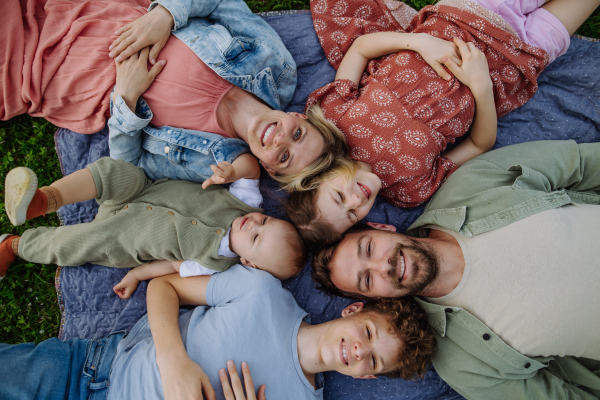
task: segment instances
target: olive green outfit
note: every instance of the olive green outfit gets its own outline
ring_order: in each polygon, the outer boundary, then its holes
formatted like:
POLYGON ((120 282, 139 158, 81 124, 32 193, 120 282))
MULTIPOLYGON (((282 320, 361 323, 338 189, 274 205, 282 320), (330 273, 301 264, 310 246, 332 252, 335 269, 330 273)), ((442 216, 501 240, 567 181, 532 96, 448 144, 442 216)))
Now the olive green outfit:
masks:
MULTIPOLYGON (((572 141, 542 141, 510 146, 484 154, 466 163, 455 172, 430 200, 423 214, 407 231, 408 235, 425 237, 428 233, 424 225, 437 225, 469 237, 503 227, 534 214, 571 203, 600 204, 600 143, 578 144, 572 141)), ((460 307, 445 307, 416 298, 426 312, 437 337, 438 349, 433 364, 440 376, 458 392, 468 399, 513 400, 548 399, 600 399, 600 361, 571 357, 528 357, 518 352, 505 343, 480 320, 460 307)), ((585 308, 590 308, 590 319, 596 312, 598 304, 580 304, 585 308)), ((588 268, 598 268, 597 264, 588 268)))
POLYGON ((149 180, 142 169, 124 161, 105 157, 88 166, 95 182, 97 193, 96 199, 100 206, 95 219, 90 223, 58 227, 44 227, 28 230, 22 235, 18 250, 20 257, 30 262, 68 266, 82 265, 87 262, 115 268, 131 268, 153 260, 191 260, 213 270, 222 271, 239 262, 239 258, 217 256, 219 245, 235 218, 254 212, 263 212, 263 210, 248 206, 219 185, 213 185, 204 190, 199 183, 164 179, 156 181, 149 180))

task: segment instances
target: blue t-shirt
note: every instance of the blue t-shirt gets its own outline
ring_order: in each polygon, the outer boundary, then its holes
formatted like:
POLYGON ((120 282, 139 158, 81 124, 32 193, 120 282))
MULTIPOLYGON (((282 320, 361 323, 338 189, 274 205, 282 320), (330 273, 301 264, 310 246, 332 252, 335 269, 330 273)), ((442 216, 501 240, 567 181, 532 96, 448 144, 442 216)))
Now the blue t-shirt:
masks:
MULTIPOLYGON (((233 360, 241 373, 240 365, 242 361, 248 362, 256 388, 266 383, 266 397, 273 399, 322 399, 322 375, 316 376, 320 389, 315 390, 303 374, 298 360, 297 345, 297 335, 301 322, 309 318, 308 314, 297 305, 291 293, 282 287, 280 281, 263 271, 235 265, 226 271, 213 275, 208 284, 206 297, 209 307, 201 306, 180 315, 179 324, 184 345, 190 358, 199 365, 207 375, 219 399, 223 399, 218 370, 226 367, 226 360, 233 360)), ((156 355, 147 317, 143 317, 133 328, 129 335, 120 342, 111 370, 108 400, 134 399, 163 399, 162 385, 156 359, 156 355)))

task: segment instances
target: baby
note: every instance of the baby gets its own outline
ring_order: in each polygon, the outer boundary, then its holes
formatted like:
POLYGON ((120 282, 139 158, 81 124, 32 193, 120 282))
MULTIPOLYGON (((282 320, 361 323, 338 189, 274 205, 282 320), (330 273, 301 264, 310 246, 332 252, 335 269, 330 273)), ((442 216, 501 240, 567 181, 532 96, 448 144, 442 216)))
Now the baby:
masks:
MULTIPOLYGON (((20 225, 28 219, 54 211, 63 205, 96 198, 100 206, 93 222, 68 226, 35 228, 25 231, 21 237, 7 234, 0 236, 0 277, 4 276, 16 256, 31 262, 75 266, 90 263, 119 268, 130 268, 142 265, 154 260, 192 261, 181 270, 190 275, 205 269, 223 271, 237 263, 264 270, 281 279, 287 279, 297 274, 303 266, 305 258, 304 244, 294 226, 287 222, 263 215, 259 207, 262 202, 257 179, 244 179, 236 181, 228 190, 215 184, 205 189, 199 184, 185 181, 162 180, 156 181, 149 180, 143 170, 124 161, 103 157, 86 168, 58 180, 50 186, 37 189, 37 178, 31 170, 22 167, 14 169, 7 175, 5 187, 5 208, 13 225, 20 225)), ((151 270, 162 263, 152 263, 144 268, 151 270)), ((213 168, 227 170, 228 162, 213 168)))

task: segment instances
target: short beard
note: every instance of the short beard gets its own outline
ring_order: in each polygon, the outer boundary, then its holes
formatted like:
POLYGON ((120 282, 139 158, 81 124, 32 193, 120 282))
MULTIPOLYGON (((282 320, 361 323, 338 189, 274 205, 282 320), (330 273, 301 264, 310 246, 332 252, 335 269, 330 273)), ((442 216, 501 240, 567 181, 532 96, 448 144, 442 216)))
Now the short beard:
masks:
POLYGON ((432 246, 425 243, 421 243, 407 237, 413 244, 409 246, 398 243, 394 250, 394 254, 390 260, 390 263, 393 267, 389 274, 392 286, 394 289, 406 291, 406 295, 416 295, 423 292, 425 288, 431 284, 437 278, 439 267, 438 259, 432 246), (401 252, 404 252, 411 249, 414 255, 412 276, 416 279, 408 284, 404 284, 398 281, 398 264, 401 252))

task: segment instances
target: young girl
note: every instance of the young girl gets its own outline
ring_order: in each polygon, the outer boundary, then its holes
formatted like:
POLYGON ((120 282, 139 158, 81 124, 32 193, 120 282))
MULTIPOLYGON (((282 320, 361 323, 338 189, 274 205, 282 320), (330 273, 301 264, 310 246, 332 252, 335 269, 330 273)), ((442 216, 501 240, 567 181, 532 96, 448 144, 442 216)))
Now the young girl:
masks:
MULTIPOLYGON (((497 0, 483 0, 479 2, 447 0, 425 8, 419 14, 397 21, 383 1, 370 0, 346 1, 313 0, 312 7, 314 24, 328 59, 338 70, 335 82, 317 90, 309 98, 307 107, 319 103, 325 113, 344 133, 348 141, 351 159, 369 163, 382 182, 381 194, 393 204, 402 207, 412 207, 424 203, 459 165, 492 148, 496 128, 494 114, 499 117, 521 106, 536 92, 537 77, 548 63, 567 50, 570 36, 598 5, 600 1, 585 1, 553 0, 544 5, 542 0, 505 1, 497 0), (482 85, 487 86, 491 78, 492 90, 484 90, 469 70, 477 63, 468 64, 463 49, 467 49, 475 61, 482 52, 489 68, 488 79, 482 85), (447 146, 471 129, 471 136, 450 151, 446 151, 447 146)), ((308 189, 312 183, 304 181, 297 189, 308 189)), ((398 7, 395 1, 390 8, 398 7)))

